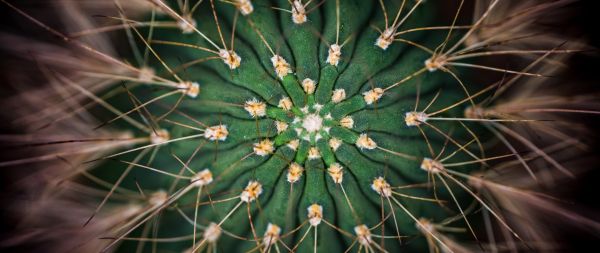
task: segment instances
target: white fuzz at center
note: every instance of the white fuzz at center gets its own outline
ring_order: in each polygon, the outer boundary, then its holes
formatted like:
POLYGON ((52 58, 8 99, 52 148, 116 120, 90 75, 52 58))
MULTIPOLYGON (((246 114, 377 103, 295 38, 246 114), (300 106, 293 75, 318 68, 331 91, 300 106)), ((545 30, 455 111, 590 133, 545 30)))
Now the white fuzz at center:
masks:
POLYGON ((302 126, 306 131, 310 133, 318 131, 322 128, 323 121, 322 117, 316 114, 309 114, 304 118, 302 122, 302 126))

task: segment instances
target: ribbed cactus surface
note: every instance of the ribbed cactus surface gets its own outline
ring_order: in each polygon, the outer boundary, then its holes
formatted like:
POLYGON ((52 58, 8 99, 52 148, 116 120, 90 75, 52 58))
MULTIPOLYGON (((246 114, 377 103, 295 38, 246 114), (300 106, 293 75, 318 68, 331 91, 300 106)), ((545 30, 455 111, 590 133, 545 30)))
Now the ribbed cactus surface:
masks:
MULTIPOLYGON (((90 28, 76 9, 87 5, 60 5, 80 23, 71 26, 84 29, 62 33, 11 4, 3 2, 66 43, 79 57, 61 59, 40 57, 43 72, 63 88, 35 96, 49 102, 47 108, 36 109, 43 117, 22 119, 35 129, 53 131, 59 138, 43 145, 75 145, 58 152, 43 149, 43 161, 56 159, 62 164, 43 188, 33 216, 52 218, 81 226, 63 233, 81 243, 57 247, 54 251, 177 252, 499 252, 538 248, 543 239, 520 219, 533 219, 526 204, 543 203, 530 210, 552 211, 549 200, 529 191, 545 173, 574 176, 553 154, 565 146, 579 144, 568 138, 571 130, 559 129, 546 118, 553 113, 596 113, 567 108, 565 101, 580 101, 544 96, 544 77, 557 73, 557 56, 576 52, 551 39, 539 44, 529 43, 535 22, 521 17, 539 18, 545 12, 569 3, 557 0, 554 4, 524 4, 513 17, 510 4, 496 0, 474 3, 414 0, 274 0, 126 1, 110 1, 112 14, 95 16, 107 23, 90 28), (106 39, 118 42, 111 53, 94 46, 106 39), (62 65, 69 61, 69 71, 51 69, 62 65), (539 141, 531 128, 548 138, 539 141)), ((103 10, 102 0, 92 10, 103 10)))
MULTIPOLYGON (((190 159, 181 175, 193 177, 192 181, 182 179, 175 189, 194 192, 194 173, 210 172, 213 181, 198 184, 201 195, 186 194, 175 202, 179 208, 198 224, 196 248, 210 244, 227 252, 290 250, 301 252, 342 252, 350 246, 391 251, 402 249, 418 252, 427 248, 418 219, 440 221, 458 214, 454 202, 447 202, 451 197, 444 188, 434 196, 428 180, 433 174, 422 167, 423 159, 439 159, 461 148, 451 144, 442 152, 445 137, 431 129, 420 129, 419 109, 440 110, 466 97, 459 84, 446 74, 427 71, 425 63, 433 55, 417 47, 395 41, 393 33, 408 29, 431 26, 438 11, 435 5, 414 1, 385 1, 386 15, 376 1, 334 1, 302 3, 283 1, 241 1, 237 4, 205 3, 182 26, 197 25, 186 32, 179 30, 156 30, 148 43, 163 62, 156 61, 148 67, 157 70, 205 59, 204 63, 188 65, 176 74, 191 85, 198 85, 199 91, 182 98, 175 96, 165 100, 169 104, 179 104, 166 120, 187 124, 164 124, 164 130, 174 139, 200 134, 197 140, 170 143, 167 148, 183 161, 190 159), (214 224, 233 236, 210 236, 214 224), (242 2, 253 5, 252 11, 244 12, 242 2), (285 10, 273 10, 272 5, 285 10)), ((434 48, 445 40, 445 32, 413 33, 401 38, 434 48)), ((172 156, 156 156, 151 166, 176 173, 183 166, 172 156)), ((165 233, 190 233, 194 227, 181 219, 177 212, 170 212, 181 226, 161 225, 165 233)), ((172 177, 148 173, 136 177, 141 181, 157 181, 156 186, 165 189, 174 181, 172 177)), ((464 143, 469 140, 464 129, 454 129, 453 138, 464 143)), ((451 126, 438 123, 438 131, 445 134, 451 126)), ((172 17, 159 15, 155 22, 167 21, 172 17)), ((465 194, 452 185, 458 200, 465 194)), ((172 92, 152 92, 148 99, 172 92)), ((461 106, 454 110, 456 116, 460 115, 461 106)), ((140 29, 140 34, 147 34, 148 30, 140 29)))

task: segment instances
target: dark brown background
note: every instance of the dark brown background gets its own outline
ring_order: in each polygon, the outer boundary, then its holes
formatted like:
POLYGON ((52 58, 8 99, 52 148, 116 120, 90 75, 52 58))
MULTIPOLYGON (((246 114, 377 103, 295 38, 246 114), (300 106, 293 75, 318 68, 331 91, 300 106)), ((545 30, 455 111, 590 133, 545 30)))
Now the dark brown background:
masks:
MULTIPOLYGON (((593 218, 600 219, 600 167, 598 162, 592 162, 590 171, 577 178, 577 182, 557 189, 553 195, 569 201, 573 209, 593 218)), ((570 6, 570 15, 566 18, 567 22, 559 25, 553 24, 551 28, 566 34, 585 39, 596 48, 600 48, 600 30, 596 21, 600 15, 597 6, 597 0, 584 0, 570 6)), ((570 92, 600 92, 600 59, 596 51, 573 56, 569 63, 570 67, 569 79, 574 80, 577 86, 569 86, 570 92)), ((11 205, 11 199, 18 197, 19 193, 12 190, 11 183, 22 173, 26 173, 27 168, 1 168, 0 170, 0 242, 11 235, 12 229, 15 225, 14 221, 6 212, 6 208, 11 205)), ((8 8, 0 2, 0 32, 6 32, 30 36, 33 35, 40 39, 52 41, 56 39, 40 28, 35 26, 8 8)), ((564 252, 598 252, 597 245, 600 240, 600 234, 595 235, 574 229, 565 228, 561 230, 562 236, 570 243, 564 252)), ((7 55, 0 50, 0 100, 10 95, 14 91, 6 78, 6 74, 24 67, 34 68, 22 62, 7 55)), ((53 17, 45 7, 50 0, 14 0, 9 2, 15 3, 37 17, 53 17)), ((20 131, 6 124, 5 112, 0 107, 0 134, 18 133, 20 131)), ((590 160, 598 160, 600 144, 598 134, 591 139, 593 153, 588 154, 590 160)), ((588 116, 582 119, 593 129, 600 129, 600 116, 588 116)), ((0 142, 0 160, 5 160, 11 158, 11 150, 6 148, 4 144, 0 142)), ((0 247, 0 251, 13 252, 28 252, 27 247, 16 249, 4 249, 0 247)), ((57 19, 47 18, 43 20, 55 27, 60 27, 57 19)), ((445 10, 456 10, 452 6, 456 1, 438 0, 443 3, 449 5, 445 10)), ((465 10, 471 8, 468 3, 465 10)))

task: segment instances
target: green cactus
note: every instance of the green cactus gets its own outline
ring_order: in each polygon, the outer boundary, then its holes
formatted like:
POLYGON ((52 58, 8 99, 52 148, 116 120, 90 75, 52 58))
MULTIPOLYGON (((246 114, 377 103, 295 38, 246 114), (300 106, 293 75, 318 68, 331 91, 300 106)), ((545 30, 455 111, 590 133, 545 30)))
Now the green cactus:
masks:
MULTIPOLYGON (((101 155, 87 159, 69 180, 89 188, 101 190, 101 196, 92 198, 97 206, 83 226, 93 226, 112 217, 119 220, 103 233, 100 249, 121 252, 212 252, 343 252, 347 251, 384 252, 465 252, 454 240, 474 244, 473 249, 490 249, 490 238, 481 232, 491 219, 506 234, 505 241, 528 243, 493 202, 482 199, 483 183, 471 173, 493 173, 489 166, 504 161, 528 164, 516 152, 485 154, 489 146, 508 143, 502 136, 517 138, 502 121, 519 120, 492 111, 489 100, 503 91, 503 80, 490 84, 478 84, 475 69, 509 75, 512 82, 528 77, 541 76, 536 65, 549 55, 564 51, 554 48, 529 53, 537 57, 513 70, 482 65, 476 53, 500 43, 482 38, 482 23, 499 1, 490 1, 482 17, 469 26, 457 26, 463 2, 458 1, 456 13, 443 20, 441 4, 435 1, 410 0, 394 1, 338 0, 321 1, 251 0, 153 1, 135 22, 127 5, 116 0, 118 29, 124 32, 131 48, 125 60, 104 56, 77 39, 56 33, 86 52, 115 67, 114 73, 87 73, 111 81, 112 85, 95 89, 71 84, 92 103, 90 111, 103 107, 114 114, 97 111, 95 117, 106 120, 92 128, 96 131, 108 130, 115 146, 100 148, 101 155)), ((536 153, 560 171, 564 169, 555 159, 536 153)), ((523 52, 498 51, 516 58, 523 52)))
MULTIPOLYGON (((410 236, 419 234, 414 220, 392 202, 382 205, 387 216, 393 208, 394 214, 381 227, 381 197, 371 186, 379 176, 392 186, 399 186, 427 182, 427 173, 419 168, 422 159, 429 156, 427 146, 416 127, 407 127, 403 115, 412 110, 418 94, 423 101, 431 101, 436 92, 444 88, 444 94, 430 109, 442 108, 463 97, 454 82, 438 73, 402 82, 402 87, 391 86, 423 67, 429 53, 405 44, 395 43, 384 50, 374 44, 380 34, 369 26, 385 27, 383 12, 374 1, 329 1, 308 14, 305 23, 295 24, 292 15, 285 12, 278 13, 262 6, 289 6, 287 1, 251 1, 256 7, 253 12, 240 18, 234 5, 214 4, 217 20, 213 19, 213 8, 200 8, 193 16, 198 30, 218 44, 221 33, 226 44, 213 48, 209 41, 193 33, 187 35, 175 30, 156 32, 152 40, 161 46, 152 46, 168 66, 215 56, 213 52, 174 45, 180 43, 218 50, 230 50, 241 58, 239 66, 234 68, 222 61, 216 60, 186 68, 181 75, 200 85, 200 93, 193 99, 184 99, 177 109, 210 126, 221 126, 229 133, 220 140, 205 144, 204 150, 214 150, 211 154, 203 153, 188 164, 192 172, 208 168, 216 179, 203 190, 200 202, 205 202, 209 196, 225 191, 241 192, 251 181, 259 182, 263 192, 247 201, 233 200, 214 207, 209 205, 199 206, 198 214, 202 224, 213 222, 221 225, 224 230, 246 238, 258 238, 265 251, 271 247, 285 248, 280 244, 270 245, 264 234, 270 224, 278 236, 297 231, 281 239, 284 244, 301 252, 313 251, 314 234, 309 229, 318 229, 316 246, 318 252, 342 252, 356 240, 339 233, 331 227, 306 225, 310 205, 319 205, 317 215, 340 229, 354 234, 355 227, 365 224, 375 234, 394 235, 384 240, 387 251, 395 251, 401 247, 419 250, 425 246, 422 238, 405 247, 399 244, 410 236), (328 61, 330 45, 338 45, 345 41, 338 62, 328 61), (229 37, 236 17, 235 38, 229 37), (251 226, 246 205, 252 218, 251 226)), ((391 196, 416 215, 440 220, 457 214, 443 212, 440 203, 391 196)), ((418 6, 409 0, 405 11, 415 9, 401 25, 405 28, 414 28, 430 25, 435 8, 431 5, 418 6)), ((215 246, 227 252, 245 252, 256 248, 259 243, 221 236, 215 246)), ((170 144, 173 153, 183 158, 189 157, 199 143, 191 141, 170 144)), ((198 134, 197 130, 178 126, 166 127, 172 139, 198 134)), ((432 47, 444 40, 443 36, 425 39, 424 33, 407 38, 432 47)), ((158 168, 180 167, 172 157, 157 156, 153 164, 158 168)), ((400 192, 411 196, 434 199, 429 188, 419 188, 400 192)), ((194 205, 194 193, 177 201, 190 216, 194 205)), ((431 144, 439 151, 444 139, 432 137, 431 144)), ((391 10, 399 10, 399 1, 384 4, 391 10)), ((173 116, 172 121, 185 122, 186 118, 173 116)), ((193 227, 188 225, 180 233, 190 232, 193 227)), ((454 138, 464 138, 464 133, 454 133, 454 138)), ((311 9, 317 3, 311 3, 304 8, 311 9)), ((436 135, 432 130, 425 130, 428 135, 436 135)), ((183 187, 190 182, 182 182, 178 187, 183 187)), ((157 62, 152 68, 161 69, 157 62)), ((169 104, 178 103, 175 97, 169 104)))

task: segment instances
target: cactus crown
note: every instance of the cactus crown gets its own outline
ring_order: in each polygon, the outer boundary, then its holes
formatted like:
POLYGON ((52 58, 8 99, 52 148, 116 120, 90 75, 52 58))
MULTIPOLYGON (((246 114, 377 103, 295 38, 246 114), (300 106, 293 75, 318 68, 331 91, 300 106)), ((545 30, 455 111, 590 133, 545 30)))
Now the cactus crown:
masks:
MULTIPOLYGON (((110 239, 98 248, 126 252, 156 249, 166 252, 194 252, 218 250, 226 252, 343 252, 351 249, 360 251, 463 252, 453 238, 482 242, 475 232, 485 225, 478 220, 478 207, 516 242, 522 237, 491 204, 475 193, 491 184, 470 172, 488 173, 490 162, 520 156, 516 152, 486 157, 484 144, 489 139, 507 142, 498 132, 521 139, 502 123, 510 112, 493 110, 494 99, 482 99, 494 91, 503 93, 500 82, 482 87, 469 82, 474 75, 460 67, 504 73, 514 78, 542 76, 530 71, 531 64, 518 71, 480 65, 473 59, 498 42, 481 32, 485 20, 500 1, 490 1, 472 25, 457 26, 462 0, 455 15, 441 25, 435 17, 442 11, 435 1, 413 0, 391 1, 343 0, 232 0, 178 1, 154 0, 145 2, 147 11, 133 14, 128 3, 115 2, 118 12, 116 30, 125 32, 131 48, 126 61, 100 52, 79 40, 64 39, 91 55, 89 61, 101 66, 81 66, 77 75, 109 81, 110 85, 85 87, 72 83, 84 98, 116 115, 94 127, 119 136, 94 149, 102 155, 93 159, 94 169, 85 167, 85 175, 74 181, 89 188, 109 188, 85 226, 111 225, 104 231, 110 239), (118 210, 120 215, 111 214, 109 210, 118 210), (123 138, 122 130, 131 134, 123 138)), ((566 169, 534 147, 534 152, 562 172, 566 169)), ((543 50, 535 53, 552 54, 558 50, 543 50)), ((106 32, 100 29, 86 32, 90 34, 106 32)), ((498 54, 521 54, 506 50, 498 54)))
MULTIPOLYGON (((200 5, 193 15, 177 18, 180 30, 156 30, 151 39, 143 39, 161 60, 148 62, 148 67, 155 70, 170 66, 206 59, 203 63, 187 65, 182 72, 169 71, 172 77, 184 79, 177 87, 186 96, 176 108, 189 118, 173 113, 164 119, 181 123, 167 129, 174 139, 194 135, 189 120, 202 122, 204 145, 214 145, 213 155, 193 154, 193 145, 178 141, 168 144, 176 156, 187 157, 189 171, 206 168, 192 177, 192 184, 203 189, 197 199, 182 195, 177 202, 198 227, 192 229, 198 238, 192 241, 191 252, 208 246, 236 251, 285 249, 295 251, 343 251, 357 239, 361 247, 384 250, 371 234, 387 234, 385 250, 401 247, 404 236, 419 234, 414 221, 392 201, 398 201, 391 188, 427 178, 427 173, 417 169, 428 147, 418 134, 398 116, 408 112, 407 104, 415 104, 415 97, 431 100, 435 90, 447 89, 432 107, 442 108, 463 95, 456 88, 441 81, 449 79, 440 74, 422 78, 413 73, 427 67, 422 63, 429 58, 428 52, 394 41, 397 30, 430 25, 434 6, 421 6, 423 1, 385 2, 382 9, 372 1, 327 1, 323 3, 308 1, 240 1, 228 3, 210 1, 200 5), (209 197, 240 188, 237 199, 225 196, 216 209, 205 204, 209 197), (248 238, 243 240, 220 235, 221 231, 248 238), (393 22, 386 12, 397 12, 398 16, 393 22), (388 199, 391 205, 381 205, 380 198, 388 199), (207 180, 203 173, 211 173, 215 179, 207 180), (382 32, 369 28, 374 23, 382 32), (381 211, 395 218, 381 217, 381 211)), ((401 207, 431 209, 413 214, 419 217, 434 214, 441 220, 440 206, 425 189, 413 188, 402 193, 419 198, 402 200, 401 207)), ((157 1, 156 5, 172 15, 158 16, 157 22, 166 22, 176 16, 172 3, 157 1)), ((410 39, 433 46, 438 40, 427 41, 422 35, 409 34, 410 39)), ((154 163, 176 166, 162 157, 156 156, 154 163)), ((155 137, 153 143, 161 146, 169 137, 155 137)), ((432 145, 439 149, 443 143, 432 140, 432 145)), ((139 28, 141 35, 149 32, 139 28)))

